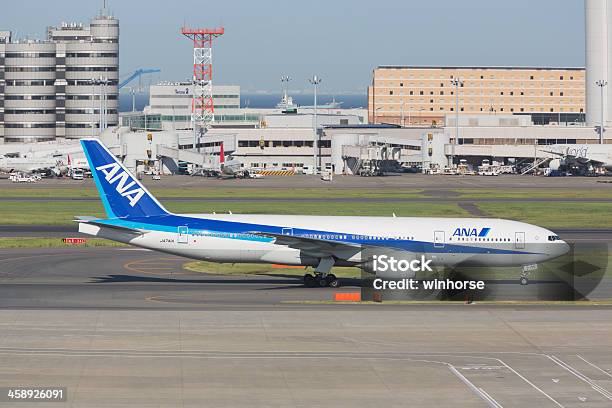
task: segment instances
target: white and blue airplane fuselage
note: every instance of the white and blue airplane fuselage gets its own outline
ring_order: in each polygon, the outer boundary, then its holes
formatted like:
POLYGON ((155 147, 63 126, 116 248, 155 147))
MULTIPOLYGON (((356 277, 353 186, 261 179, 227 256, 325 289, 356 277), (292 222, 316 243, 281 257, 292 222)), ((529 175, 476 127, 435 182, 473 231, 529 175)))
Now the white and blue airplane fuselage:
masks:
POLYGON ((412 258, 424 255, 436 267, 473 266, 523 266, 536 264, 561 256, 570 249, 555 233, 540 227, 512 220, 476 218, 373 217, 218 214, 174 214, 167 211, 97 139, 83 139, 82 144, 108 217, 104 219, 87 217, 79 219, 79 232, 130 244, 136 246, 194 259, 226 263, 265 263, 310 266, 316 267, 316 277, 319 282, 335 283, 335 277, 331 279, 327 276, 332 266, 356 266, 368 269, 374 254, 391 253, 397 257, 412 258))

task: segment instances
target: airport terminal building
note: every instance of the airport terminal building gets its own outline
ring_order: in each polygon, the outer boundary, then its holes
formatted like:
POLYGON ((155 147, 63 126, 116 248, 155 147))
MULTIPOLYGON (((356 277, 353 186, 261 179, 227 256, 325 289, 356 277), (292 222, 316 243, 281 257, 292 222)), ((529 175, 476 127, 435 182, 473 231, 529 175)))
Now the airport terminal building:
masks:
MULTIPOLYGON (((164 127, 170 129, 186 129, 192 127, 191 118, 193 91, 193 85, 188 82, 165 82, 149 86, 149 106, 146 107, 145 113, 151 115, 160 115, 160 120, 164 127)), ((240 86, 234 85, 213 85, 213 99, 215 114, 215 121, 219 123, 234 122, 239 122, 232 117, 240 108, 240 86)), ((247 117, 243 117, 243 121, 247 121, 247 117)), ((254 118, 256 122, 258 118, 254 118)))
POLYGON ((99 133, 100 125, 101 96, 106 100, 105 121, 108 127, 118 125, 119 21, 103 12, 92 18, 88 26, 78 23, 63 23, 56 27, 47 27, 47 38, 43 40, 28 40, 14 39, 10 31, 0 31, 0 137, 7 143, 49 141, 58 138, 78 139, 99 133))

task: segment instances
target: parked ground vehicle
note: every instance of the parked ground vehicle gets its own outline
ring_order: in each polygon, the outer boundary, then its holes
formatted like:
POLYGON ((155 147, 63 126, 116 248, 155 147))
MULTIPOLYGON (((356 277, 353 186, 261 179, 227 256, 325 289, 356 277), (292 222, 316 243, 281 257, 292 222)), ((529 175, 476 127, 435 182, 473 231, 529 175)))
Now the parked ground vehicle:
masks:
POLYGON ((497 171, 490 166, 488 167, 479 169, 478 174, 478 175, 483 176, 498 176, 499 174, 497 171))
POLYGON ((71 174, 71 178, 74 180, 83 180, 84 178, 84 171, 81 169, 72 169, 71 174))
POLYGON ((34 174, 30 175, 23 173, 11 173, 8 179, 15 183, 20 183, 24 182, 31 183, 35 182, 41 179, 40 176, 34 174))

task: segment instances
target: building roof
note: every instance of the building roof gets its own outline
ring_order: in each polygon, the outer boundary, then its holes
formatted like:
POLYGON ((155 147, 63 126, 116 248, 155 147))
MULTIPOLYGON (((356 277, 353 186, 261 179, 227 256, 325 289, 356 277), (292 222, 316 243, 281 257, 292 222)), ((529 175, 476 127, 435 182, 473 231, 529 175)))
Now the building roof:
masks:
POLYGON ((522 70, 575 70, 577 71, 586 69, 583 67, 546 67, 512 66, 448 66, 436 65, 438 66, 430 65, 432 66, 424 65, 380 65, 375 69, 486 69, 522 70))
POLYGON ((389 124, 349 124, 345 125, 335 124, 333 125, 323 125, 324 128, 335 129, 335 128, 340 129, 384 129, 397 128, 401 128, 401 125, 389 124))

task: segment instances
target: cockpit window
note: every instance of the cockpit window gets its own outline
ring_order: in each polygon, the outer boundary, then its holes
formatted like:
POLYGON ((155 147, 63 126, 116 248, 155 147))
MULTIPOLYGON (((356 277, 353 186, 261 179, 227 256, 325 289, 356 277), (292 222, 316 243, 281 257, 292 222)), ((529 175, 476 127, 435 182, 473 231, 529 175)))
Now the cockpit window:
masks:
POLYGON ((548 236, 548 241, 556 241, 560 240, 560 237, 556 235, 550 235, 552 236, 548 236))

